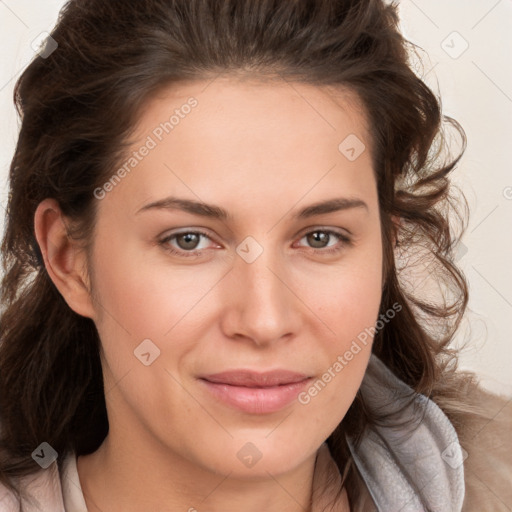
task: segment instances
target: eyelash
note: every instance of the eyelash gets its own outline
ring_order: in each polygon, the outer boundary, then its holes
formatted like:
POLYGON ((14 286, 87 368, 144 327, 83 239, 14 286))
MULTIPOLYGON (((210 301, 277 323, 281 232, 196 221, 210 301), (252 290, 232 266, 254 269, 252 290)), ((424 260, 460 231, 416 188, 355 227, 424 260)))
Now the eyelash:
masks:
MULTIPOLYGON (((199 229, 196 230, 184 231, 167 236, 159 242, 165 251, 173 255, 188 257, 200 257, 202 254, 201 250, 190 251, 178 250, 168 245, 168 242, 180 235, 191 234, 201 235, 211 240, 209 234, 199 229)), ((330 229, 325 229, 317 228, 302 234, 301 239, 313 233, 324 233, 338 237, 340 239, 341 243, 334 247, 329 249, 320 249, 310 248, 315 252, 330 255, 337 253, 344 249, 347 246, 351 245, 352 241, 348 236, 330 229)))

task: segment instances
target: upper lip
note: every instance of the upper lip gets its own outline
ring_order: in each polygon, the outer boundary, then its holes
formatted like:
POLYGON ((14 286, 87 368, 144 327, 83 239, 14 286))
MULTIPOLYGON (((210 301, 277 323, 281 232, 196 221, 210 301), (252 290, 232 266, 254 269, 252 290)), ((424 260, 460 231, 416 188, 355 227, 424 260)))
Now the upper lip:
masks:
POLYGON ((256 387, 269 387, 294 383, 300 382, 309 378, 309 376, 301 373, 281 369, 264 372, 259 372, 241 369, 236 369, 200 377, 203 379, 215 383, 221 383, 235 386, 256 387))

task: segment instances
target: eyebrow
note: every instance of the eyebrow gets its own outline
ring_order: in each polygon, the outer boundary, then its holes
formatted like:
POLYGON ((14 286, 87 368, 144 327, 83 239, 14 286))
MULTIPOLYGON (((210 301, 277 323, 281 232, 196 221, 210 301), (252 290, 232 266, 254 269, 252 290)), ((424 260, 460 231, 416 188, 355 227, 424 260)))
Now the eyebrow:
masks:
MULTIPOLYGON (((191 214, 226 221, 233 217, 226 210, 216 205, 206 203, 192 200, 173 197, 171 196, 150 203, 137 210, 136 215, 145 211, 156 209, 173 210, 175 209, 184 211, 191 214)), ((293 217, 295 219, 304 219, 319 215, 345 210, 357 208, 363 208, 369 210, 367 203, 358 198, 344 198, 340 197, 318 202, 310 205, 298 211, 293 217)))

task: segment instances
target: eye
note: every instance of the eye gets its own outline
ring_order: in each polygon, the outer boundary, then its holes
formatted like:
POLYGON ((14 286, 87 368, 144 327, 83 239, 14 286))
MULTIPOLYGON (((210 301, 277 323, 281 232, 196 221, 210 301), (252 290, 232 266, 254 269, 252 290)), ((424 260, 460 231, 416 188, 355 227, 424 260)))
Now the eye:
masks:
MULTIPOLYGON (((168 253, 179 256, 188 257, 200 257, 203 249, 209 249, 208 245, 200 247, 202 239, 212 240, 209 234, 200 230, 190 230, 171 234, 162 239, 159 243, 168 253)), ((350 238, 346 234, 329 229, 318 228, 304 234, 299 241, 305 240, 310 244, 309 248, 314 252, 322 254, 332 254, 340 251, 352 243, 350 238)))
POLYGON ((300 240, 305 240, 315 252, 331 254, 342 250, 346 246, 351 244, 351 240, 346 234, 329 229, 324 229, 322 228, 307 232, 300 240), (333 241, 333 243, 329 242, 333 241), (325 248, 329 247, 329 249, 325 248))
POLYGON ((195 230, 197 231, 185 231, 178 233, 171 234, 160 241, 159 243, 167 252, 181 256, 188 257, 201 255, 200 249, 206 249, 207 247, 199 247, 202 238, 210 239, 209 235, 205 232, 195 230), (177 246, 171 244, 171 242, 175 242, 177 246))

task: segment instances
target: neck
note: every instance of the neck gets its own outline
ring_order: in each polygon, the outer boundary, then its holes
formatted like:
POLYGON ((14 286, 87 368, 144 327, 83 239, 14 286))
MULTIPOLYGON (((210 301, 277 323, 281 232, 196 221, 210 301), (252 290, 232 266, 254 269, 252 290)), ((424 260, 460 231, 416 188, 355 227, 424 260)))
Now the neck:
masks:
POLYGON ((78 472, 88 512, 132 512, 145 510, 201 512, 207 510, 213 512, 226 512, 243 510, 247 512, 275 511, 296 512, 310 511, 316 453, 291 471, 277 476, 270 475, 256 479, 242 479, 210 471, 160 446, 147 447, 134 440, 113 442, 114 437, 111 431, 100 448, 92 454, 79 457, 77 463, 78 472), (138 450, 129 447, 139 446, 138 450))

